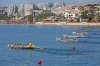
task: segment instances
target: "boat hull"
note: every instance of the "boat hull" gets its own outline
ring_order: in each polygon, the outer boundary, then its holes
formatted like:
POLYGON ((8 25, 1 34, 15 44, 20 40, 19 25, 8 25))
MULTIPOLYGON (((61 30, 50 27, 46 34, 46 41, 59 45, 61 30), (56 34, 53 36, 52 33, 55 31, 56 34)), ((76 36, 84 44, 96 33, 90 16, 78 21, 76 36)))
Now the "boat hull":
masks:
POLYGON ((56 41, 65 42, 77 42, 77 40, 75 39, 70 39, 60 38, 56 38, 56 41))
POLYGON ((72 34, 87 34, 87 32, 72 32, 72 34))
POLYGON ((82 34, 75 34, 77 35, 74 34, 70 35, 62 35, 70 38, 83 38, 85 36, 82 34))
POLYGON ((35 47, 34 46, 30 46, 30 47, 25 45, 17 44, 10 44, 12 45, 8 44, 8 48, 13 49, 34 49, 35 47))

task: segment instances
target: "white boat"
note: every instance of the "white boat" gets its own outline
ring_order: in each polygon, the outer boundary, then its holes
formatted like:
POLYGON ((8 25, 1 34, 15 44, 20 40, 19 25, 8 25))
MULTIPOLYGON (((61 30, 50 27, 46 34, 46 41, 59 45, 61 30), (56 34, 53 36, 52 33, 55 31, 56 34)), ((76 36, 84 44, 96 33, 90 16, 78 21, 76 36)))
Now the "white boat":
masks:
POLYGON ((65 42, 77 42, 77 39, 75 38, 68 38, 62 37, 64 38, 56 38, 56 41, 65 42))
POLYGON ((72 34, 87 34, 87 32, 72 32, 72 34))
POLYGON ((72 34, 70 35, 62 35, 64 36, 72 38, 83 38, 85 36, 82 34, 72 34))

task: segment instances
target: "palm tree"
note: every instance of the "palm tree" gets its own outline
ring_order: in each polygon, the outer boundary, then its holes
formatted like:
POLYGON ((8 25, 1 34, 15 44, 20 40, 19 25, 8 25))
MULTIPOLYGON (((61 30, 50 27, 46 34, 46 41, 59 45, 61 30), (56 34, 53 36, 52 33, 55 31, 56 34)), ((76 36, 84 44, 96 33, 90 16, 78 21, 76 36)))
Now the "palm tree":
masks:
POLYGON ((96 20, 100 20, 100 13, 99 13, 95 16, 96 20))
POLYGON ((81 12, 81 18, 86 19, 88 14, 88 10, 83 10, 85 11, 81 12))
POLYGON ((35 18, 42 20, 47 18, 47 14, 40 14, 35 18))
POLYGON ((33 15, 28 15, 27 17, 29 22, 33 22, 33 15))
POLYGON ((90 21, 95 18, 95 16, 94 11, 98 8, 94 7, 96 5, 94 4, 89 4, 87 5, 90 9, 88 11, 88 20, 90 21))

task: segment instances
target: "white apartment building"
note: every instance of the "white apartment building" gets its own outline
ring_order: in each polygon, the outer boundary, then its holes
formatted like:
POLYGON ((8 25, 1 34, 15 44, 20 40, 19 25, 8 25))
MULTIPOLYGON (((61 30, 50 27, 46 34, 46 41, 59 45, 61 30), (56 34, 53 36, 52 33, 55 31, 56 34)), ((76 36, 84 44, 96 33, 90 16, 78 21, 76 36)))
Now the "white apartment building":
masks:
POLYGON ((66 18, 74 18, 76 15, 74 11, 75 10, 69 10, 65 11, 65 14, 64 14, 66 18))
POLYGON ((18 12, 18 7, 14 5, 10 5, 7 9, 7 10, 5 11, 9 13, 6 15, 11 16, 15 16, 18 12))
POLYGON ((51 7, 53 7, 53 3, 41 3, 36 6, 41 10, 51 10, 51 7))
POLYGON ((24 15, 24 4, 21 4, 19 7, 18 12, 20 15, 20 17, 23 17, 24 15))
POLYGON ((24 16, 30 15, 29 14, 29 13, 32 9, 33 11, 33 4, 31 3, 28 3, 24 4, 24 16))
POLYGON ((62 8, 63 13, 66 18, 69 19, 73 19, 79 17, 81 13, 80 7, 76 7, 73 9, 70 7, 66 7, 62 8))
POLYGON ((40 14, 50 14, 51 12, 51 10, 33 10, 33 16, 36 17, 40 14))

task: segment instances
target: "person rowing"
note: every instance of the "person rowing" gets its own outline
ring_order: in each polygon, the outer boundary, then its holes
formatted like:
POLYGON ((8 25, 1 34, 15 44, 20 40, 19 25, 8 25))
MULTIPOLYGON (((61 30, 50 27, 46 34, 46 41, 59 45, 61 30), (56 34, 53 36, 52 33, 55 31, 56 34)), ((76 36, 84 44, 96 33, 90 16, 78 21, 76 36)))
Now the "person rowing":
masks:
POLYGON ((28 44, 28 47, 31 47, 32 45, 32 43, 30 41, 28 44))

